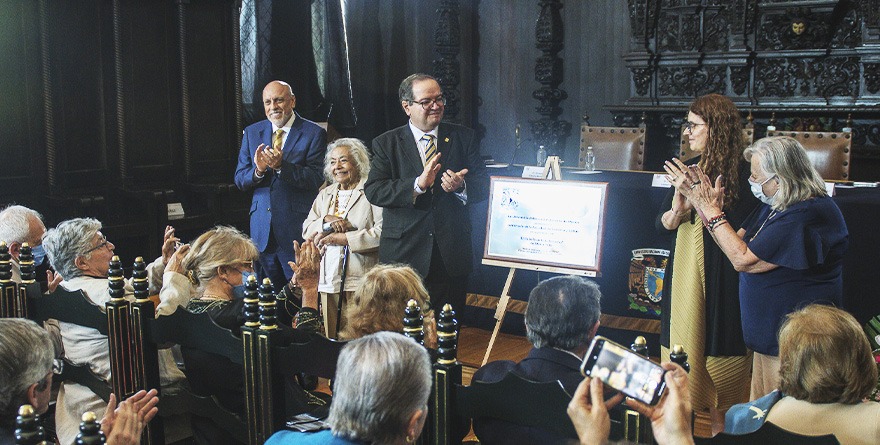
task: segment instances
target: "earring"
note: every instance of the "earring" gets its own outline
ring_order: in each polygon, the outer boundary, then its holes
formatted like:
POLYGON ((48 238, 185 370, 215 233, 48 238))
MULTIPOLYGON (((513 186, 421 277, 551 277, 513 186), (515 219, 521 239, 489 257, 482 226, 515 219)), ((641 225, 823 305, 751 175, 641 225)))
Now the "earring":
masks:
POLYGON ((413 436, 409 435, 407 435, 405 439, 406 443, 413 443, 414 441, 414 440, 413 436))

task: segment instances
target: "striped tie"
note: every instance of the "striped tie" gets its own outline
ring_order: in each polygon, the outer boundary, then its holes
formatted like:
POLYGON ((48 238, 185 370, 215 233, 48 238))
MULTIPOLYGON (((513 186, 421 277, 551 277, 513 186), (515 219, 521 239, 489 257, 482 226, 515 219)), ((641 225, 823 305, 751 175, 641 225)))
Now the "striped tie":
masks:
POLYGON ((426 134, 420 139, 425 142, 425 163, 429 162, 437 153, 437 149, 434 135, 426 134))
POLYGON ((283 141, 284 129, 279 129, 273 134, 272 141, 272 147, 274 150, 281 151, 283 146, 282 141, 283 141))

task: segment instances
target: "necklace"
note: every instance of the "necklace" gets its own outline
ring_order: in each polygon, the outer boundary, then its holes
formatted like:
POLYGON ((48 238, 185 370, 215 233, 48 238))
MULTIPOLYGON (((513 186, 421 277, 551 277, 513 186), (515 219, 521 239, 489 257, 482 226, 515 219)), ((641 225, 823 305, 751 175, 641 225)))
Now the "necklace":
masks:
POLYGON ((213 301, 225 301, 230 300, 232 299, 226 297, 217 295, 209 294, 204 294, 198 299, 202 300, 213 301))
POLYGON ((749 242, 753 241, 755 238, 760 232, 769 220, 770 219, 777 213, 775 210, 771 210, 771 211, 768 216, 764 221, 759 228, 755 233, 750 239, 749 242))
POLYGON ((345 204, 342 208, 342 213, 339 206, 341 188, 338 188, 336 194, 334 202, 334 209, 333 214, 336 216, 342 216, 347 210, 350 202, 354 194, 354 190, 348 190, 349 193, 345 204))

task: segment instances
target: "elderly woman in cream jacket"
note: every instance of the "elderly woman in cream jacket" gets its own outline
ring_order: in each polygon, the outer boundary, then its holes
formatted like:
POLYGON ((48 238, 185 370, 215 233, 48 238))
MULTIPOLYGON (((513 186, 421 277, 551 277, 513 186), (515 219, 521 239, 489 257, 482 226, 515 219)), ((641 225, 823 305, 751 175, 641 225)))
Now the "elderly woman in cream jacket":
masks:
POLYGON ((378 249, 382 223, 382 209, 369 203, 363 192, 363 187, 369 172, 370 166, 366 148, 363 142, 354 138, 343 138, 332 142, 328 147, 324 171, 330 185, 319 192, 303 225, 303 237, 314 241, 316 245, 324 249, 319 280, 319 288, 326 335, 333 338, 345 323, 345 319, 337 320, 339 306, 345 306, 360 283, 363 275, 378 262, 378 249))

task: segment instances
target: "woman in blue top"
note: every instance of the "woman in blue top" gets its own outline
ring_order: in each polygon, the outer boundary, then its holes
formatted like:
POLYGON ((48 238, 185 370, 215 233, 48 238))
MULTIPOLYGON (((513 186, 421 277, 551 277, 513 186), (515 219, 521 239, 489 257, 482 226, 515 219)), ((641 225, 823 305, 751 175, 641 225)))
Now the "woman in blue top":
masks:
POLYGON ((427 403, 432 383, 430 363, 427 350, 413 340, 397 333, 382 331, 349 342, 339 355, 334 383, 333 401, 327 421, 331 429, 317 432, 280 431, 271 436, 265 445, 346 445, 375 444, 402 445, 412 443, 418 438, 424 425, 427 413, 427 403))
POLYGON ((848 231, 840 210, 826 192, 823 180, 811 164, 804 148, 794 139, 787 137, 769 137, 758 141, 743 153, 751 168, 750 182, 752 193, 763 202, 746 220, 738 232, 731 228, 721 210, 723 202, 723 178, 719 176, 713 183, 698 167, 688 167, 677 160, 667 161, 665 168, 673 185, 695 205, 716 242, 740 274, 740 301, 745 344, 754 351, 751 397, 753 401, 778 387, 779 371, 777 332, 787 313, 814 302, 840 305, 842 300, 842 260, 848 245, 848 231))

